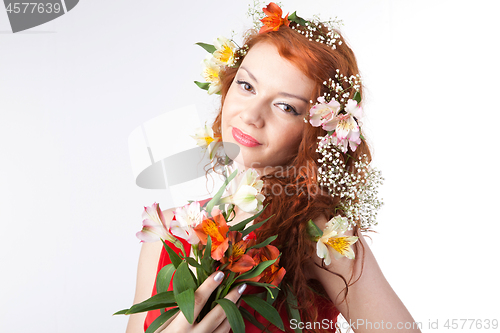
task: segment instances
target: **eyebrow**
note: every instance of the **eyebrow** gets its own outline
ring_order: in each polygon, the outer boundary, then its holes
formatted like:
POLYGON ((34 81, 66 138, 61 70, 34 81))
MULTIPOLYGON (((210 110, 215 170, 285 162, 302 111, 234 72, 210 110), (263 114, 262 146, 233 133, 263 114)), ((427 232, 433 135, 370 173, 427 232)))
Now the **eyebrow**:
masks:
MULTIPOLYGON (((300 100, 307 104, 311 103, 310 102, 309 100, 303 97, 296 95, 284 92, 279 92, 278 95, 286 97, 293 98, 300 100)), ((241 69, 245 70, 252 80, 254 80, 257 84, 258 82, 258 81, 252 73, 247 69, 243 66, 240 66, 240 70, 241 69)))

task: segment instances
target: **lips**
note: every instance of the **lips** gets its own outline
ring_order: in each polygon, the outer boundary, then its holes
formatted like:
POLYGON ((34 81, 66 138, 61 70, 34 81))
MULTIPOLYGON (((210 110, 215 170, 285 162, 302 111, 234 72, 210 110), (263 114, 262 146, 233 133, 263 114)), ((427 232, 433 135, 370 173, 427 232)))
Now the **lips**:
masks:
POLYGON ((239 143, 247 147, 255 147, 261 145, 256 139, 249 135, 242 132, 242 131, 235 127, 233 127, 232 130, 232 134, 235 140, 239 143))

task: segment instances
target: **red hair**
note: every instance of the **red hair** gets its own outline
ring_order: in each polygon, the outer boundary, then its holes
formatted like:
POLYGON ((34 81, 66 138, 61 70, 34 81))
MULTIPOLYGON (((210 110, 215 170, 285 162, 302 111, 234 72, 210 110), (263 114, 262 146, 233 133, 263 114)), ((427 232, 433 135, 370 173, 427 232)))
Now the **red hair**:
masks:
MULTIPOLYGON (((259 229, 258 238, 262 240, 274 235, 279 235, 274 243, 282 253, 280 264, 287 270, 282 285, 288 285, 297 297, 303 322, 317 322, 318 312, 313 302, 315 294, 330 300, 319 282, 306 280, 305 269, 315 255, 315 245, 309 238, 306 230, 307 222, 323 216, 329 219, 338 214, 340 199, 329 194, 327 189, 318 188, 317 176, 318 160, 321 156, 316 150, 318 143, 318 136, 323 136, 327 133, 320 127, 304 126, 301 142, 287 164, 275 173, 263 176, 266 199, 264 204, 270 203, 262 218, 274 216, 259 229), (274 191, 277 187, 282 189, 281 194, 274 191), (314 290, 308 287, 312 285, 314 290)), ((335 49, 321 43, 312 41, 291 28, 293 25, 298 31, 301 27, 291 24, 290 28, 283 25, 278 31, 259 34, 253 33, 247 37, 245 43, 250 51, 255 44, 266 42, 274 45, 281 56, 289 61, 317 84, 314 99, 328 91, 323 82, 335 79, 337 71, 347 77, 359 74, 355 56, 340 34, 335 49)), ((343 157, 347 170, 352 170, 352 164, 365 153, 370 161, 370 151, 363 138, 355 152, 349 151, 350 158, 343 157)), ((222 105, 238 69, 228 67, 221 73, 222 89, 222 105)), ((219 112, 212 127, 216 135, 221 133, 222 112, 219 112)), ((274 305, 279 309, 286 301, 283 291, 274 305)), ((354 277, 346 278, 340 276, 346 284, 344 298, 347 293, 348 285, 353 283, 354 277)), ((359 234, 359 228, 355 227, 355 234, 359 234)), ((340 82, 346 89, 349 84, 340 82)), ((355 253, 359 252, 359 248, 355 247, 355 253)), ((351 91, 351 99, 355 91, 351 91)), ((361 87, 358 93, 362 94, 361 87)))

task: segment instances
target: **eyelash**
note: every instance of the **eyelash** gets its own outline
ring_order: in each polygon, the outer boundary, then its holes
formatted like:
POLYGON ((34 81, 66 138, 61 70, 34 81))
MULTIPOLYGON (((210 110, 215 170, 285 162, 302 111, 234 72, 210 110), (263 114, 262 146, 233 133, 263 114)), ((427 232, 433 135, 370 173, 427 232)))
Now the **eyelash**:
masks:
MULTIPOLYGON (((242 89, 246 91, 251 92, 253 91, 253 89, 252 85, 245 81, 239 80, 236 81, 236 82, 242 89)), ((281 108, 283 112, 287 113, 291 113, 294 115, 299 115, 299 114, 294 107, 286 103, 276 103, 275 106, 285 106, 291 109, 290 111, 287 111, 281 108)))
POLYGON ((253 91, 253 87, 249 83, 245 81, 237 80, 236 83, 246 91, 253 91), (244 85, 246 85, 251 88, 250 89, 246 89, 242 86, 244 85))
POLYGON ((284 111, 282 112, 288 113, 292 113, 294 115, 299 115, 299 114, 294 107, 286 103, 277 103, 275 104, 276 106, 280 105, 285 106, 291 109, 292 110, 288 111, 281 109, 284 111))

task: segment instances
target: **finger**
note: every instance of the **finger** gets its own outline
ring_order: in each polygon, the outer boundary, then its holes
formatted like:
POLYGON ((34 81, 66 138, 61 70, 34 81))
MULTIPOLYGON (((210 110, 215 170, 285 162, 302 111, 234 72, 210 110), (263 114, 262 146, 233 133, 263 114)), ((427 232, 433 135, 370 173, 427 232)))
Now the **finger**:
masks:
MULTIPOLYGON (((212 330, 218 327, 226 318, 225 312, 220 305, 217 305, 207 314, 200 324, 208 327, 208 331, 212 330)), ((224 298, 236 303, 243 293, 246 288, 246 284, 244 284, 232 289, 228 294, 224 298)))
POLYGON ((215 333, 228 333, 231 328, 229 322, 227 318, 212 332, 215 333))
POLYGON ((205 305, 208 299, 216 288, 219 286, 224 277, 224 273, 220 271, 213 274, 206 279, 198 288, 195 292, 195 301, 194 318, 196 318, 199 314, 205 305))

